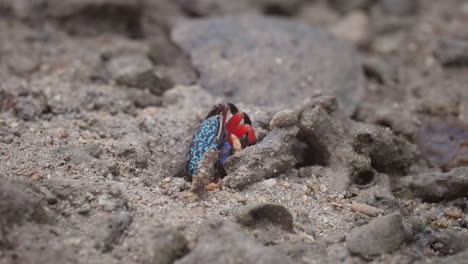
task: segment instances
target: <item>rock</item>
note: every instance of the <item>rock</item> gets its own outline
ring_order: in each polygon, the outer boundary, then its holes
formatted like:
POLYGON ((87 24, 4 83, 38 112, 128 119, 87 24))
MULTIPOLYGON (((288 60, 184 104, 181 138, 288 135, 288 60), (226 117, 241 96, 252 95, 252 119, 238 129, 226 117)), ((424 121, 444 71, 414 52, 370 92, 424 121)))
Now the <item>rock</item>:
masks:
POLYGON ((22 94, 16 98, 16 103, 14 107, 14 112, 16 116, 26 121, 32 121, 38 118, 42 113, 46 112, 49 108, 47 102, 47 98, 43 92, 29 92, 31 93, 22 94))
POLYGON ((108 252, 112 250, 115 244, 119 242, 120 239, 125 231, 131 224, 133 219, 133 215, 128 212, 122 212, 109 217, 99 224, 96 228, 91 235, 92 235, 95 241, 95 247, 103 252, 108 252))
POLYGON ((362 213, 369 216, 373 217, 377 216, 382 213, 382 210, 372 206, 366 204, 358 203, 353 202, 350 208, 352 212, 353 211, 354 211, 362 213))
POLYGON ((407 236, 403 224, 401 215, 398 213, 395 213, 383 216, 373 219, 369 224, 352 229, 347 243, 348 250, 353 254, 358 254, 364 257, 368 257, 391 252, 399 248, 405 241, 407 236))
POLYGON ((339 103, 350 115, 359 102, 363 92, 362 86, 363 78, 358 56, 351 46, 323 32, 308 27, 304 25, 273 18, 251 17, 215 18, 187 21, 176 26, 172 33, 172 39, 191 55, 194 66, 200 74, 201 85, 217 96, 229 94, 229 101, 240 101, 251 104, 272 106, 281 105, 295 106, 307 97, 315 94, 319 91, 337 96, 339 103))
POLYGON ((327 164, 333 172, 329 177, 325 177, 324 181, 328 183, 328 186, 339 192, 345 191, 352 184, 356 184, 362 186, 367 186, 374 182, 375 176, 375 172, 371 165, 371 161, 369 157, 355 152, 350 141, 348 133, 339 118, 332 117, 327 111, 333 111, 333 105, 327 106, 320 99, 305 106, 300 116, 299 126, 309 147, 311 155, 315 155, 314 159, 320 164, 327 164))
POLYGON ((156 95, 161 95, 168 89, 172 88, 173 84, 168 79, 160 78, 155 73, 151 61, 146 56, 139 54, 126 54, 111 59, 107 64, 107 68, 111 75, 117 82, 119 84, 142 89, 146 88, 156 95))
POLYGON ((354 150, 358 153, 368 155, 371 159, 372 165, 377 171, 391 175, 404 175, 408 174, 410 166, 417 162, 420 158, 418 149, 404 138, 396 136, 389 128, 364 127, 357 130, 354 136, 353 145, 354 150))
POLYGON ((347 40, 358 46, 364 46, 368 44, 370 40, 370 29, 369 18, 364 12, 360 11, 356 11, 351 13, 346 16, 337 24, 331 28, 331 32, 336 36, 347 40))
POLYGON ((182 233, 178 231, 171 228, 166 228, 161 227, 157 228, 153 228, 145 231, 143 235, 144 239, 144 250, 145 254, 143 263, 148 264, 171 264, 185 255, 189 252, 188 243, 186 239, 182 233))
POLYGON ((248 147, 241 152, 228 158, 224 164, 227 175, 223 180, 224 184, 231 188, 238 189, 242 189, 253 183, 261 181, 264 179, 274 177, 294 166, 296 161, 292 153, 292 145, 298 131, 298 127, 291 127, 276 129, 272 131, 260 142, 255 145, 248 147))
POLYGON ((195 83, 198 79, 197 73, 193 67, 189 56, 182 51, 179 47, 172 42, 166 32, 159 32, 154 34, 155 36, 151 38, 151 44, 147 55, 154 65, 155 70, 175 84, 186 84, 186 85, 195 83))
POLYGON ((460 168, 455 168, 448 172, 431 172, 418 174, 405 177, 400 180, 400 184, 409 191, 413 193, 413 195, 426 201, 432 201, 432 202, 444 200, 449 200, 461 197, 468 197, 468 167, 458 167, 460 168))
POLYGON ((269 124, 270 130, 272 130, 276 128, 285 127, 291 126, 296 124, 298 120, 298 115, 297 111, 291 110, 284 110, 275 114, 269 124))
POLYGON ((288 258, 280 254, 272 248, 266 247, 245 233, 238 225, 231 222, 220 220, 209 220, 200 227, 198 234, 198 243, 195 245, 190 253, 181 259, 175 262, 175 264, 202 263, 209 264, 222 263, 231 264, 238 263, 287 264, 293 262, 288 258))
POLYGON ((277 184, 277 183, 276 179, 272 178, 270 179, 268 179, 261 182, 262 184, 268 188, 271 188, 277 184))
POLYGON ((383 8, 387 13, 397 15, 411 15, 416 13, 418 9, 418 1, 416 0, 382 0, 381 3, 383 8))
POLYGON ((455 39, 441 39, 435 53, 436 58, 440 61, 441 64, 447 67, 454 66, 454 67, 459 66, 463 67, 468 65, 468 41, 461 40, 455 39))
POLYGON ((289 210, 283 206, 278 204, 270 204, 259 204, 245 207, 237 216, 236 219, 240 224, 247 226, 252 226, 261 225, 264 221, 272 224, 277 225, 286 231, 290 232, 294 231, 293 221, 293 217, 289 210))

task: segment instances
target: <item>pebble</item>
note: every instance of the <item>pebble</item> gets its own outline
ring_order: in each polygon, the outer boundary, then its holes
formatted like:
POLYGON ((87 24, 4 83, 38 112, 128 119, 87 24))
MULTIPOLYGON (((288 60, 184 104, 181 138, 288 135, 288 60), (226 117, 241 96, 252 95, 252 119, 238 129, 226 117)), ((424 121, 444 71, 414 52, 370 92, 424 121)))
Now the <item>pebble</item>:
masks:
POLYGON ((398 213, 394 213, 376 218, 369 223, 351 230, 347 245, 349 251, 354 254, 358 254, 364 257, 368 257, 378 255, 385 253, 391 252, 399 248, 406 240, 407 235, 403 224, 401 215, 398 213))
POLYGON ((362 213, 366 215, 374 217, 380 215, 378 214, 382 213, 382 210, 377 208, 376 207, 365 204, 353 202, 350 208, 353 211, 362 213))
POLYGON ((370 37, 370 25, 368 16, 364 12, 360 11, 355 11, 345 16, 345 17, 337 24, 331 28, 331 32, 338 37, 345 39, 349 41, 358 46, 363 46, 369 43, 370 37))
POLYGON ((446 216, 453 219, 459 219, 463 217, 462 211, 458 209, 450 209, 446 211, 445 212, 445 216, 446 216))
POLYGON ((272 178, 270 179, 268 179, 264 181, 262 181, 262 184, 269 188, 270 188, 276 185, 277 183, 276 179, 272 178))

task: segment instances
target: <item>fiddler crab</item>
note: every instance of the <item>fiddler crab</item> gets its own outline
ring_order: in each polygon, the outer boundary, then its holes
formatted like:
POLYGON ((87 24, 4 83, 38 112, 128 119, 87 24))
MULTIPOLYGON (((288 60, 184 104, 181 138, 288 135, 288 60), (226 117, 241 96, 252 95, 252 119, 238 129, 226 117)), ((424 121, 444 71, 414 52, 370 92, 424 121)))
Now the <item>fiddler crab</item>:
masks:
POLYGON ((240 112, 234 104, 229 103, 217 104, 212 107, 205 119, 195 131, 186 158, 185 168, 190 177, 189 180, 197 173, 198 165, 204 154, 210 147, 216 147, 219 151, 219 158, 215 165, 215 177, 211 182, 216 184, 222 178, 226 175, 223 166, 228 157, 241 151, 243 146, 242 142, 247 143, 243 145, 251 145, 256 143, 256 136, 249 117, 246 113, 240 112), (232 116, 227 120, 229 111, 232 116))

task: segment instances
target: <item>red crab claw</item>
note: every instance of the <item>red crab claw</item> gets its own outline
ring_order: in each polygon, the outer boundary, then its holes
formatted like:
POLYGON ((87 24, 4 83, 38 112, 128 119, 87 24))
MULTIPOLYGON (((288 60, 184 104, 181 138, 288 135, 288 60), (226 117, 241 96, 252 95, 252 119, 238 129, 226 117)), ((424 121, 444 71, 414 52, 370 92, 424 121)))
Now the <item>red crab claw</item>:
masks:
POLYGON ((256 138, 255 133, 251 125, 251 121, 248 115, 242 112, 239 112, 237 108, 233 104, 229 103, 228 104, 233 115, 230 119, 226 124, 225 126, 226 130, 230 132, 239 138, 243 136, 243 135, 247 135, 247 141, 249 145, 253 144, 256 142, 256 138), (244 124, 240 125, 239 125, 242 120, 244 120, 244 124))

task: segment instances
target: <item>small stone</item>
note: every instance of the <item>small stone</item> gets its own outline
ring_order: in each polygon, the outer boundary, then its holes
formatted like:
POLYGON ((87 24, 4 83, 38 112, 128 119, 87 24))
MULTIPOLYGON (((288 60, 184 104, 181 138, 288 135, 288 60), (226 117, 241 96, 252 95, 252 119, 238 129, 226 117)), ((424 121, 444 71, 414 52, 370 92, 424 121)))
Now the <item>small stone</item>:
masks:
POLYGON ((435 222, 437 226, 444 229, 448 228, 451 224, 449 220, 447 218, 443 217, 439 219, 435 222))
POLYGON ((169 264, 174 263, 175 260, 181 258, 189 252, 188 243, 185 237, 181 232, 171 228, 159 227, 161 228, 153 228, 145 231, 143 235, 144 244, 144 249, 145 255, 143 256, 144 260, 144 263, 148 263, 169 264))
POLYGON ((451 209, 446 211, 445 212, 445 216, 446 216, 453 219, 459 219, 463 217, 462 211, 458 209, 451 209))
POLYGON ((349 41, 358 46, 363 46, 369 43, 370 35, 370 25, 368 16, 364 12, 360 11, 354 11, 343 18, 338 24, 331 28, 331 32, 338 37, 345 39, 349 41))
POLYGON ((40 115, 48 110, 47 98, 43 92, 32 92, 22 96, 17 96, 16 103, 14 107, 14 112, 16 116, 26 121, 32 121, 39 117, 40 115))
POLYGON ((270 130, 272 130, 275 128, 285 127, 294 125, 298 120, 298 114, 296 111, 292 110, 285 110, 275 114, 269 124, 270 130))
POLYGON ((353 202, 351 206, 351 210, 354 211, 362 213, 373 217, 378 216, 383 211, 377 208, 366 204, 358 203, 353 202))
POLYGON ((88 214, 91 210, 91 206, 88 204, 84 204, 84 205, 80 207, 77 211, 78 214, 82 214, 83 215, 88 214))
POLYGON ((238 222, 246 226, 255 226, 265 221, 279 226, 286 231, 293 232, 293 217, 289 210, 282 205, 274 204, 270 204, 260 204, 249 206, 245 208, 238 214, 236 218, 238 222))
POLYGON ((468 41, 456 39, 440 39, 438 47, 435 53, 436 58, 441 62, 441 64, 447 67, 454 66, 452 67, 460 66, 462 67, 468 65, 468 41))
POLYGON ((404 242, 407 236, 404 228, 401 215, 398 213, 391 214, 379 217, 373 220, 368 224, 352 229, 347 244, 348 250, 354 254, 358 254, 364 257, 368 257, 390 252, 399 248, 404 242))
POLYGON ((273 178, 260 182, 264 185, 269 188, 270 188, 276 185, 277 183, 276 179, 273 178))

